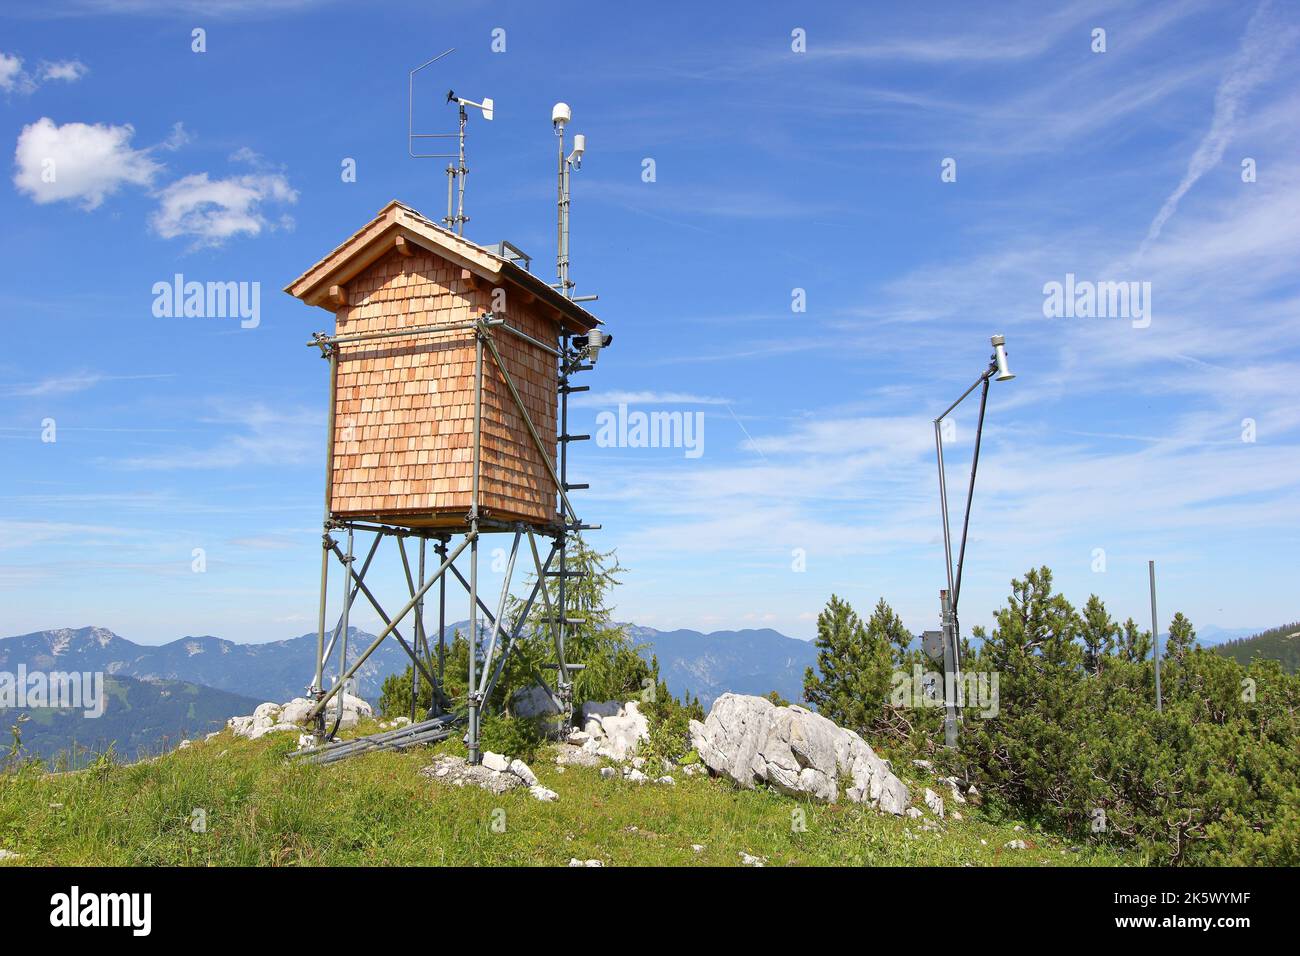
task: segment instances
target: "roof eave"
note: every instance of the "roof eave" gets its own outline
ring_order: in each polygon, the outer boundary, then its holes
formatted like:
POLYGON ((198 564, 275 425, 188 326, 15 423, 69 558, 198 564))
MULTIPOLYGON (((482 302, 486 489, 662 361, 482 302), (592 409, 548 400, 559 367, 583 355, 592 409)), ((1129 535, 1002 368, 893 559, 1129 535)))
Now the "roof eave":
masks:
POLYGON ((467 248, 462 252, 434 231, 426 231, 418 214, 393 200, 377 217, 286 287, 284 291, 308 304, 334 311, 336 306, 331 295, 332 287, 344 285, 394 248, 399 236, 409 243, 454 263, 479 278, 495 285, 507 282, 554 310, 556 320, 570 332, 586 332, 602 324, 600 320, 541 279, 507 260, 500 259, 467 240, 455 238, 467 248))

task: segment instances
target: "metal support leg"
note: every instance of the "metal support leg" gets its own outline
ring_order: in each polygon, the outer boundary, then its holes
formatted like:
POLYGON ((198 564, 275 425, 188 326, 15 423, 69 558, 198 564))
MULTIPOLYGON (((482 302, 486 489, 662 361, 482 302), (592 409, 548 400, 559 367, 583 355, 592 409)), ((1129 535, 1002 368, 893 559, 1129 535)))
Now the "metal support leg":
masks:
MULTIPOLYGON (((439 627, 437 675, 439 688, 445 687, 446 639, 446 574, 439 574, 439 627)), ((436 549, 440 564, 446 561, 447 553, 447 543, 446 539, 440 539, 436 549)))
POLYGON ((338 688, 338 712, 334 725, 327 736, 332 739, 337 733, 343 720, 346 691, 346 672, 350 606, 352 598, 352 588, 349 574, 353 560, 354 535, 350 527, 347 531, 347 544, 346 557, 344 561, 345 573, 343 577, 343 607, 341 623, 341 635, 338 688))
MULTIPOLYGON (((328 575, 331 540, 327 531, 323 533, 318 620, 318 629, 316 649, 316 664, 310 694, 315 701, 323 695, 324 665, 324 639, 327 602, 328 575)), ((323 716, 318 716, 313 729, 313 734, 316 738, 318 744, 323 743, 325 738, 323 716)))
POLYGON ((479 706, 476 683, 476 671, 478 643, 477 554, 477 536, 471 545, 469 646, 468 679, 468 733, 469 763, 474 764, 480 763, 479 744, 479 706))
POLYGON ((473 463, 470 525, 474 536, 471 544, 469 650, 467 694, 468 700, 468 751, 470 764, 478 764, 481 759, 479 748, 479 727, 480 705, 476 679, 477 655, 479 642, 477 580, 478 570, 478 533, 481 454, 481 438, 484 342, 488 332, 481 326, 476 335, 475 392, 473 431, 473 463))
MULTIPOLYGON (((417 627, 416 640, 416 653, 422 655, 428 665, 433 665, 429 652, 427 636, 424 621, 424 599, 422 595, 415 610, 417 627)), ((425 577, 426 539, 421 536, 420 541, 418 559, 418 583, 422 588, 425 577)), ((416 683, 412 696, 412 710, 411 719, 414 724, 416 720, 416 708, 418 681, 416 671, 413 667, 413 679, 416 683)), ((431 687, 431 702, 435 693, 435 689, 431 687)))

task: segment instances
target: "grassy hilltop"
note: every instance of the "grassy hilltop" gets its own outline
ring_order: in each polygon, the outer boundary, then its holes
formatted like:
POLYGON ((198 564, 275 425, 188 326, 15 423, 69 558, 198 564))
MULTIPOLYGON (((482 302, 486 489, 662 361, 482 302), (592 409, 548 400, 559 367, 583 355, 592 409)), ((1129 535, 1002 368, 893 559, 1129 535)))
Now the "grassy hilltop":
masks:
MULTIPOLYGON (((856 804, 823 805, 798 801, 766 789, 744 791, 721 779, 675 773, 675 787, 602 779, 596 768, 566 767, 562 773, 546 750, 531 764, 541 783, 559 793, 558 802, 537 802, 523 789, 497 795, 471 787, 455 788, 418 775, 448 744, 401 753, 376 753, 322 768, 285 761, 294 743, 281 734, 250 742, 225 733, 146 763, 117 766, 107 761, 79 773, 53 775, 31 768, 0 777, 0 848, 20 855, 10 865, 437 865, 565 865, 574 858, 618 866, 741 865, 741 853, 767 859, 767 865, 1083 865, 1141 863, 1139 857, 1098 846, 1078 847, 990 810, 961 806, 962 821, 896 818, 856 804), (193 833, 192 822, 198 809, 206 811, 207 832, 193 833), (491 827, 496 809, 505 810, 505 832, 491 827), (794 830, 792 812, 805 813, 806 830, 794 830), (1005 843, 1024 839, 1029 849, 1006 849, 1005 843)), ((918 805, 924 777, 907 779, 918 805)))

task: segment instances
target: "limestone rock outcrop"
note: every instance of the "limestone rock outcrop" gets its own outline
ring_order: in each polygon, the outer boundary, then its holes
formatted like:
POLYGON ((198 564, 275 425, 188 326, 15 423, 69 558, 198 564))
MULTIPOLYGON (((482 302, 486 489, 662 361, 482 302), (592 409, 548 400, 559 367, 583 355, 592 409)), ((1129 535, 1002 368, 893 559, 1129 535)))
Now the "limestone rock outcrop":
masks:
POLYGON ((728 693, 717 698, 705 722, 692 721, 690 727, 691 743, 705 765, 716 774, 725 775, 746 789, 761 782, 785 793, 835 803, 842 791, 851 802, 868 803, 885 812, 901 816, 911 800, 906 786, 860 736, 801 706, 778 707, 766 698, 728 693))

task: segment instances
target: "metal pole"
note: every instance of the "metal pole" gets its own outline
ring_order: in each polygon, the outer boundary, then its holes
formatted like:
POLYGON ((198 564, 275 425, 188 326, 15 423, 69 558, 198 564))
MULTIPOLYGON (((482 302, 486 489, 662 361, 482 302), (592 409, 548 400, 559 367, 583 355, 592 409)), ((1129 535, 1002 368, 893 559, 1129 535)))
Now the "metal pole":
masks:
POLYGON ((478 645, 478 599, 477 592, 479 495, 480 487, 483 368, 483 345, 486 331, 480 328, 476 335, 475 394, 473 429, 473 448, 472 493, 470 523, 474 538, 471 545, 469 642, 467 695, 468 701, 468 739, 469 763, 476 764, 480 763, 479 742, 479 704, 476 681, 476 660, 478 645))
MULTIPOLYGON (((567 586, 567 527, 562 527, 558 539, 559 573, 556 606, 556 628, 554 632, 556 644, 557 668, 556 691, 564 705, 563 718, 571 721, 572 716, 570 679, 565 653, 568 591, 567 586)), ((567 456, 568 442, 561 440, 559 444, 559 472, 558 488, 564 504, 568 504, 565 488, 567 484, 567 456)), ((568 370, 560 378, 561 387, 560 432, 561 437, 568 435, 568 390, 568 370)), ((561 508, 562 526, 564 521, 561 508)))
MULTIPOLYGON (((445 662, 446 658, 445 649, 446 617, 446 574, 439 574, 439 636, 438 659, 438 685, 441 690, 445 685, 445 662)), ((439 542, 435 549, 441 563, 446 561, 447 553, 447 541, 439 538, 439 542)))
POLYGON ((945 748, 954 749, 958 746, 958 718, 957 714, 958 676, 956 661, 956 639, 953 609, 950 599, 950 591, 940 591, 944 640, 943 664, 944 668, 944 697, 945 715, 944 724, 945 748))
POLYGON ((456 219, 456 230, 458 235, 463 235, 463 226, 467 219, 463 214, 464 201, 465 181, 468 171, 465 165, 465 133, 467 121, 467 112, 462 104, 459 109, 459 168, 458 191, 458 205, 456 219))
POLYGON ((447 214, 444 220, 448 229, 454 229, 456 225, 454 213, 454 189, 456 174, 455 166, 449 162, 446 172, 448 177, 447 196, 447 214))
POLYGON ((342 577, 344 606, 342 611, 339 673, 338 712, 335 724, 329 735, 333 737, 340 727, 344 712, 346 689, 346 660, 349 632, 349 613, 352 595, 352 585, 349 574, 353 558, 353 530, 349 527, 347 531, 347 549, 344 564, 345 572, 342 577))
POLYGON ((311 692, 314 696, 320 693, 323 682, 325 621, 327 610, 327 594, 330 547, 328 531, 322 535, 322 559, 320 579, 320 591, 318 617, 318 631, 316 647, 316 662, 311 692))
MULTIPOLYGON (((338 346, 328 348, 329 374, 329 404, 327 414, 327 444, 322 547, 316 652, 316 664, 310 695, 316 700, 323 694, 325 625, 327 609, 327 597, 330 544, 328 529, 331 513, 331 507, 338 370, 338 346)), ((324 729, 323 720, 317 720, 316 736, 321 739, 324 729)))
POLYGON ((963 523, 962 534, 956 569, 955 587, 953 591, 952 600, 954 615, 958 611, 964 561, 975 480, 978 465, 989 385, 989 379, 987 373, 983 381, 968 491, 963 523))
POLYGON ((1152 633, 1155 674, 1156 709, 1158 713, 1162 712, 1161 673, 1160 648, 1158 634, 1158 621, 1156 599, 1155 568, 1155 561, 1150 559, 1149 564, 1150 598, 1151 602, 1152 633))
MULTIPOLYGON (((417 627, 416 648, 417 654, 422 654, 428 665, 432 664, 424 622, 424 598, 421 597, 415 611, 416 615, 417 627)), ((421 536, 420 541, 418 560, 418 576, 419 586, 423 586, 425 578, 426 546, 426 539, 421 536)), ((413 692, 413 712, 411 718, 413 724, 417 720, 414 711, 417 694, 413 692)), ((413 681, 418 681, 416 670, 413 668, 413 681)), ((431 700, 433 689, 431 688, 431 700)))
POLYGON ((954 590, 954 580, 952 560, 948 509, 941 429, 942 417, 934 422, 941 506, 947 580, 949 594, 954 590))
POLYGON ((557 277, 561 294, 565 294, 567 279, 567 273, 565 265, 564 237, 565 227, 565 198, 564 181, 565 169, 564 146, 564 129, 561 125, 557 130, 558 157, 557 174, 557 277))
POLYGON ((570 189, 571 167, 567 160, 562 159, 563 217, 563 228, 562 232, 563 248, 563 276, 561 293, 567 297, 572 298, 572 284, 570 280, 570 259, 569 246, 571 207, 570 189))

